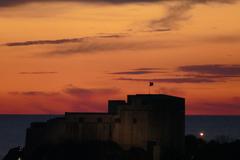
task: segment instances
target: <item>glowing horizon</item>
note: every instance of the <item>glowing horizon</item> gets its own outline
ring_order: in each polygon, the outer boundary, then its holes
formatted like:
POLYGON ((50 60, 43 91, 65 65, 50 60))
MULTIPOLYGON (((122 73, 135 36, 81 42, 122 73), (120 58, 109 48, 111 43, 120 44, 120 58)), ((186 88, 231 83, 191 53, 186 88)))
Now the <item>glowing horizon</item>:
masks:
POLYGON ((126 95, 133 94, 148 93, 148 81, 154 81, 151 93, 160 93, 178 96, 186 98, 186 110, 188 115, 240 115, 240 28, 240 22, 238 22, 240 2, 236 0, 219 1, 215 0, 194 1, 154 0, 149 1, 139 0, 96 0, 92 1, 84 0, 61 1, 47 0, 43 3, 37 0, 14 0, 10 2, 6 0, 1 0, 0 5, 0 54, 0 68, 1 78, 0 101, 0 114, 61 114, 65 112, 82 111, 106 111, 108 99, 126 99, 126 95))

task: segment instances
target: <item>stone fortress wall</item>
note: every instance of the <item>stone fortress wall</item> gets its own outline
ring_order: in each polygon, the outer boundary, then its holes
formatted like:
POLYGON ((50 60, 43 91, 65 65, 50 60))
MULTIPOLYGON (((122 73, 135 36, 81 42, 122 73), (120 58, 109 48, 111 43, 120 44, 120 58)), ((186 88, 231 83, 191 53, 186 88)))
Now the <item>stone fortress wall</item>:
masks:
POLYGON ((108 113, 71 113, 67 112, 64 117, 52 119, 46 122, 38 122, 32 123, 30 128, 27 129, 26 144, 26 150, 29 154, 34 151, 34 149, 43 144, 57 144, 66 141, 82 142, 83 141, 112 141, 117 143, 125 149, 129 149, 133 147, 139 147, 149 151, 152 150, 153 154, 153 159, 159 159, 159 155, 161 152, 161 148, 170 148, 183 153, 184 151, 185 121, 185 99, 178 97, 160 94, 139 94, 135 95, 128 95, 127 101, 119 100, 110 100, 108 106, 108 113))

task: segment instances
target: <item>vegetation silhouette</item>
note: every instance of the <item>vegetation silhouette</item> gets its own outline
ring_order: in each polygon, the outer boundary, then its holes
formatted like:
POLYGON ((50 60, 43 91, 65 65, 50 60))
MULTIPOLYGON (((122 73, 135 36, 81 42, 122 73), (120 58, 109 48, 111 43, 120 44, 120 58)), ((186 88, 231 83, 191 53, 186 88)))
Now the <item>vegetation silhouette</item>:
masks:
POLYGON ((18 159, 23 157, 23 149, 22 151, 21 147, 17 147, 10 149, 6 156, 2 159, 5 160, 20 160, 18 159))
POLYGON ((42 145, 35 150, 32 155, 28 155, 24 154, 24 150, 22 151, 15 149, 11 149, 8 154, 7 154, 3 160, 18 160, 19 158, 22 160, 147 160, 149 159, 146 151, 140 148, 131 148, 130 150, 126 151, 122 149, 119 145, 115 143, 110 141, 106 142, 102 141, 91 141, 89 142, 84 142, 80 143, 74 142, 68 142, 60 144, 54 145, 42 145))
MULTIPOLYGON (((221 139, 212 140, 208 142, 204 141, 204 139, 198 138, 192 135, 188 135, 185 139, 186 143, 186 155, 185 160, 239 160, 240 158, 240 140, 228 141, 223 141, 222 137, 221 139)), ((223 139, 227 139, 229 138, 225 138, 223 139)))
MULTIPOLYGON (((19 158, 22 160, 151 160, 152 158, 148 152, 143 149, 139 148, 132 148, 127 151, 123 149, 117 144, 111 141, 107 142, 101 141, 94 141, 90 142, 84 142, 80 143, 74 142, 68 142, 56 145, 43 145, 39 147, 34 151, 32 155, 28 156, 24 155, 24 150, 19 147, 14 148, 10 150, 3 160, 19 160, 19 158)), ((207 142, 203 138, 198 138, 192 135, 185 136, 185 157, 181 157, 177 156, 178 152, 167 148, 163 149, 161 160, 240 160, 240 140, 229 141, 225 138, 218 139, 207 142)))

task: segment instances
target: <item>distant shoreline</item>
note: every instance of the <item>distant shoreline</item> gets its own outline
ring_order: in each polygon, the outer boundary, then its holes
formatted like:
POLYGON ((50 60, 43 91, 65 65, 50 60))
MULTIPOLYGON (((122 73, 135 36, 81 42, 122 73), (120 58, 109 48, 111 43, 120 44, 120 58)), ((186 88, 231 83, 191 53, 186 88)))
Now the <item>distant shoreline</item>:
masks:
MULTIPOLYGON (((64 116, 64 114, 0 114, 0 116, 64 116)), ((187 115, 184 117, 240 117, 240 115, 187 115)), ((106 113, 104 112, 96 112, 99 113, 106 113)), ((89 113, 91 113, 90 111, 89 113)))

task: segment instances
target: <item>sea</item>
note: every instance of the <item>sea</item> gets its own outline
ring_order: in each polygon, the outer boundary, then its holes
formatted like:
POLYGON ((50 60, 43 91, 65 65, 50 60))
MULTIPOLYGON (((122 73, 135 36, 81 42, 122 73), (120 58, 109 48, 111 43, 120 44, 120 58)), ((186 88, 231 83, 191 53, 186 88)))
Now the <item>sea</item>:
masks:
MULTIPOLYGON (((223 136, 232 139, 240 139, 240 116, 186 116, 186 132, 185 130, 186 135, 192 135, 199 136, 200 133, 204 133, 204 137, 207 141, 218 138, 223 136)), ((24 146, 25 141, 26 129, 30 126, 31 122, 47 121, 49 119, 62 116, 60 115, 0 115, 0 160, 4 157, 10 148, 20 146, 24 146)))

